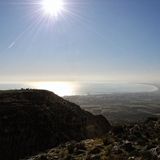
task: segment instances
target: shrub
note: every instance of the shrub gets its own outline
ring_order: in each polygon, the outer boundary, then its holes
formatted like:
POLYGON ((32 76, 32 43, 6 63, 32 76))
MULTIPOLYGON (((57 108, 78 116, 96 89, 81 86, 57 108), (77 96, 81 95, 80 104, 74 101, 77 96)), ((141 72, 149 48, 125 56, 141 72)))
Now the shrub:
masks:
POLYGON ((70 154, 74 153, 74 151, 75 147, 76 147, 74 143, 71 143, 68 147, 68 151, 70 154))
POLYGON ((139 151, 135 150, 131 152, 130 152, 129 156, 132 156, 139 157, 140 155, 139 151))
POLYGON ((151 144, 147 145, 146 149, 149 150, 152 148, 155 148, 157 146, 154 144, 151 144))
POLYGON ((114 126, 112 130, 112 132, 116 135, 120 133, 121 133, 125 132, 123 131, 123 127, 121 126, 114 126))
POLYGON ((112 146, 109 146, 107 149, 106 156, 110 156, 112 152, 112 146))
POLYGON ((153 159, 152 158, 152 155, 150 151, 145 151, 141 152, 142 159, 143 158, 149 160, 153 159))
POLYGON ((48 160, 46 155, 41 155, 39 158, 39 160, 48 160))
POLYGON ((72 160, 73 159, 71 155, 69 155, 64 159, 67 160, 72 160))
POLYGON ((79 142, 76 146, 77 150, 78 149, 86 150, 85 143, 83 142, 79 142))
POLYGON ((142 136, 140 132, 141 131, 138 131, 134 132, 134 134, 137 138, 141 138, 142 136))
POLYGON ((109 137, 104 137, 102 140, 104 145, 108 145, 113 143, 114 141, 114 139, 109 137))
POLYGON ((128 140, 131 141, 137 140, 137 137, 133 134, 132 134, 128 136, 128 140))
POLYGON ((137 141, 139 145, 144 146, 145 146, 148 141, 147 138, 142 137, 141 139, 137 139, 139 140, 137 141))

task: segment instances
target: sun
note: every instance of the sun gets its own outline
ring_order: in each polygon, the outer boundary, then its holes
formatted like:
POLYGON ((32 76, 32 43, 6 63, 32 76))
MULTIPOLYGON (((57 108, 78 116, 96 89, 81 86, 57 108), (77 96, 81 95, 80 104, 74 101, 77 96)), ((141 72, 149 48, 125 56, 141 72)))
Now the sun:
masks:
POLYGON ((43 6, 43 10, 44 8, 45 13, 49 14, 53 16, 56 16, 56 18, 58 14, 63 8, 63 4, 62 0, 43 0, 42 4, 43 6))

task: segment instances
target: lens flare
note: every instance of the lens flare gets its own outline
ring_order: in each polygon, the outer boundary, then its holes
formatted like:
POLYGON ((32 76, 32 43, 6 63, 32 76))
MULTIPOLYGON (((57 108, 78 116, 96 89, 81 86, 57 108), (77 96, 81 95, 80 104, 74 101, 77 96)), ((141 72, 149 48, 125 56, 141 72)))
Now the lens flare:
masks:
POLYGON ((43 0, 42 4, 43 6, 43 8, 46 14, 48 13, 49 14, 53 16, 53 15, 57 17, 58 13, 63 9, 63 4, 62 0, 43 0))

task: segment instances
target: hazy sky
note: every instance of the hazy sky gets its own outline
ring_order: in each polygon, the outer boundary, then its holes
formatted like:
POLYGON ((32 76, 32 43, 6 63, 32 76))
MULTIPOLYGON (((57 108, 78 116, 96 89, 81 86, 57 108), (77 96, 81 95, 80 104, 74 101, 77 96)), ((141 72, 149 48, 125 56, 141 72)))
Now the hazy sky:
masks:
POLYGON ((74 81, 87 80, 91 81, 97 80, 110 81, 112 80, 117 81, 121 80, 146 82, 147 81, 160 81, 160 0, 63 0, 63 9, 58 13, 57 17, 46 14, 41 4, 42 0, 0 0, 0 82, 25 81, 64 81, 68 80, 74 81))

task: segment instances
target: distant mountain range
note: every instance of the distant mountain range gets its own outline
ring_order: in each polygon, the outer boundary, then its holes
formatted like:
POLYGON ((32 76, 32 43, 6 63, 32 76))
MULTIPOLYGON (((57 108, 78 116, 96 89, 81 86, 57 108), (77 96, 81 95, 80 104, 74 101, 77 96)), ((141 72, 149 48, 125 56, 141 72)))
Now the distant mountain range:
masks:
POLYGON ((14 90, 0 91, 0 160, 18 160, 25 157, 38 153, 57 146, 68 141, 73 141, 71 140, 79 141, 90 138, 96 138, 101 137, 107 133, 112 127, 106 118, 101 115, 94 115, 88 112, 83 110, 77 105, 68 101, 67 101, 53 93, 45 90, 35 90, 24 89, 20 90, 14 90))

